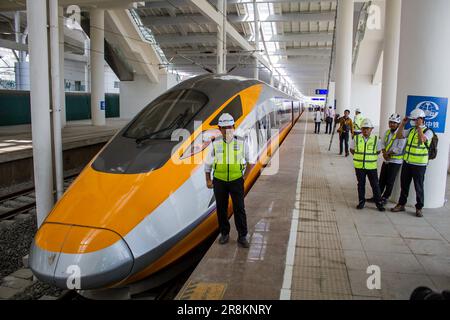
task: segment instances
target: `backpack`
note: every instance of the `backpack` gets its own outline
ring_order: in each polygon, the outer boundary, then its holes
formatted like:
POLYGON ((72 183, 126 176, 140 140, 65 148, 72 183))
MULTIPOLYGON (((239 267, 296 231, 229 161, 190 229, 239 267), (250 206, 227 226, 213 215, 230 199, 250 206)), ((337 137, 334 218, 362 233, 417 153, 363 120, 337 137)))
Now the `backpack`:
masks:
POLYGON ((432 142, 428 144, 430 145, 425 144, 428 150, 429 154, 429 159, 432 160, 436 159, 438 152, 438 145, 439 139, 435 132, 431 129, 427 128, 424 132, 425 134, 429 129, 433 133, 433 137, 431 141, 432 142))

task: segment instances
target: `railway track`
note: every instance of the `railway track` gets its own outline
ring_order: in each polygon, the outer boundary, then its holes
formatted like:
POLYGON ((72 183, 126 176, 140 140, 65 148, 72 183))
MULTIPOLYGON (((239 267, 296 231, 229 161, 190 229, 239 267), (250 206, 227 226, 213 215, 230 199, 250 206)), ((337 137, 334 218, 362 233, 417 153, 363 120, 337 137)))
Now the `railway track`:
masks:
MULTIPOLYGON (((20 214, 28 212, 33 209, 36 205, 35 192, 35 187, 24 189, 16 192, 5 195, 0 197, 0 220, 6 220, 11 219, 20 214)), ((64 179, 64 190, 66 190, 79 174, 75 174, 69 176, 64 179)))

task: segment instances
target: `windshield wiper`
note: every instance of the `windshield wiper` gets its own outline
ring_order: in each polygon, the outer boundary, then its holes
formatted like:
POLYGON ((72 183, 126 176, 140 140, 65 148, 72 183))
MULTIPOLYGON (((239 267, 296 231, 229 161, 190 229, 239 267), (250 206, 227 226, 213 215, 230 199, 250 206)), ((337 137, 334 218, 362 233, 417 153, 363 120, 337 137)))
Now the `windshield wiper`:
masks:
POLYGON ((141 144, 144 141, 149 139, 155 135, 163 132, 171 130, 174 126, 180 127, 187 115, 188 111, 187 109, 184 113, 180 113, 168 126, 164 128, 145 135, 141 137, 140 137, 135 140, 137 144, 141 144))

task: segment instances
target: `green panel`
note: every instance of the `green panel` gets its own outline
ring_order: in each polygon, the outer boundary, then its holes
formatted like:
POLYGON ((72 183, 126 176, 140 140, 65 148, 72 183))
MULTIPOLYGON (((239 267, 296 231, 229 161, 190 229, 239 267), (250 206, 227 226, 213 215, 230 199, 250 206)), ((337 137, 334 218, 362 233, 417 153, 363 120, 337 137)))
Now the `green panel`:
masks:
POLYGON ((113 118, 120 117, 120 111, 119 94, 107 94, 105 95, 106 109, 106 118, 113 118))
POLYGON ((66 93, 66 117, 67 121, 82 120, 89 119, 91 118, 90 103, 90 94, 82 93, 66 93))
POLYGON ((0 126, 7 126, 14 125, 27 124, 31 123, 30 104, 29 91, 0 90, 0 126))
MULTIPOLYGON (((0 90, 0 126, 7 126, 25 124, 31 124, 30 101, 29 91, 4 90, 0 90)), ((91 118, 90 105, 90 94, 86 93, 82 93, 66 92, 66 113, 67 121, 83 120, 91 118)), ((119 94, 106 94, 105 100, 106 104, 106 118, 120 117, 120 113, 119 94)))

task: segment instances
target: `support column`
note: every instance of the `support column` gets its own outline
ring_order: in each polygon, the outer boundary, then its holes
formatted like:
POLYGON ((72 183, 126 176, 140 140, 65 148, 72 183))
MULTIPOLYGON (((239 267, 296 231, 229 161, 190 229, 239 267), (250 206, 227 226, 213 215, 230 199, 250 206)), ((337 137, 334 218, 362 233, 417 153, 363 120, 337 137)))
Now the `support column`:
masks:
MULTIPOLYGON (((407 0, 402 3, 400 45, 397 95, 397 112, 405 116, 408 95, 450 98, 450 58, 450 42, 442 39, 450 39, 450 20, 448 16, 450 9, 450 0, 433 0, 432 5, 428 1, 416 0, 407 0)), ((447 109, 446 128, 443 134, 438 133, 439 139, 439 150, 437 159, 430 161, 426 174, 425 183, 425 208, 438 208, 444 205, 449 156, 450 134, 450 113, 447 109)), ((409 198, 410 203, 414 203, 416 199, 409 198)))
POLYGON ((104 10, 100 9, 93 9, 90 13, 90 24, 91 50, 91 107, 92 124, 96 126, 102 126, 106 124, 105 115, 105 93, 104 84, 105 80, 104 77, 105 73, 104 66, 105 65, 104 58, 104 10))
POLYGON ((337 112, 342 115, 345 109, 350 108, 351 100, 352 63, 353 37, 353 31, 354 9, 353 0, 339 0, 338 2, 336 40, 336 88, 337 112))
POLYGON ((380 115, 380 133, 382 136, 388 128, 388 120, 390 115, 394 113, 396 108, 397 90, 398 65, 399 61, 400 28, 401 22, 401 12, 402 0, 391 0, 386 2, 385 14, 384 51, 382 85, 381 104, 380 115))
POLYGON ((59 32, 58 4, 58 0, 49 0, 50 44, 51 78, 52 91, 52 100, 53 140, 54 150, 53 148, 55 173, 56 199, 58 200, 62 197, 64 190, 64 186, 63 182, 64 178, 63 173, 63 167, 61 123, 61 110, 60 103, 61 99, 60 92, 60 55, 59 32))
POLYGON ((327 107, 332 106, 334 110, 335 106, 335 89, 336 83, 334 82, 330 82, 329 87, 329 91, 327 99, 327 107))
POLYGON ((270 74, 270 86, 274 86, 274 77, 272 71, 270 74))
POLYGON ((226 73, 227 68, 226 67, 226 24, 227 18, 226 20, 227 9, 226 11, 227 5, 226 0, 218 0, 217 4, 217 8, 222 17, 221 23, 217 25, 217 73, 222 74, 226 73))
POLYGON ((27 18, 29 29, 28 41, 30 58, 30 97, 31 113, 34 177, 36 192, 37 223, 39 227, 53 207, 53 182, 52 165, 51 128, 49 109, 50 111, 48 49, 47 26, 47 9, 46 0, 27 0, 27 18))
POLYGON ((91 73, 90 58, 90 41, 89 39, 85 39, 84 42, 84 56, 86 57, 85 72, 84 71, 85 79, 85 92, 90 92, 91 90, 91 84, 90 86, 91 81, 90 77, 91 73))
POLYGON ((61 128, 64 128, 66 125, 66 110, 65 91, 64 68, 65 63, 64 62, 64 12, 63 7, 59 7, 58 13, 59 17, 59 41, 60 45, 59 50, 60 58, 59 56, 60 69, 59 67, 60 79, 60 96, 61 118, 61 128))
MULTIPOLYGON (((256 0, 253 0, 254 19, 255 39, 255 48, 258 52, 259 48, 259 40, 260 36, 259 23, 259 15, 258 6, 256 0)), ((255 79, 259 79, 259 65, 258 60, 255 56, 254 60, 255 62, 254 77, 255 79)))

